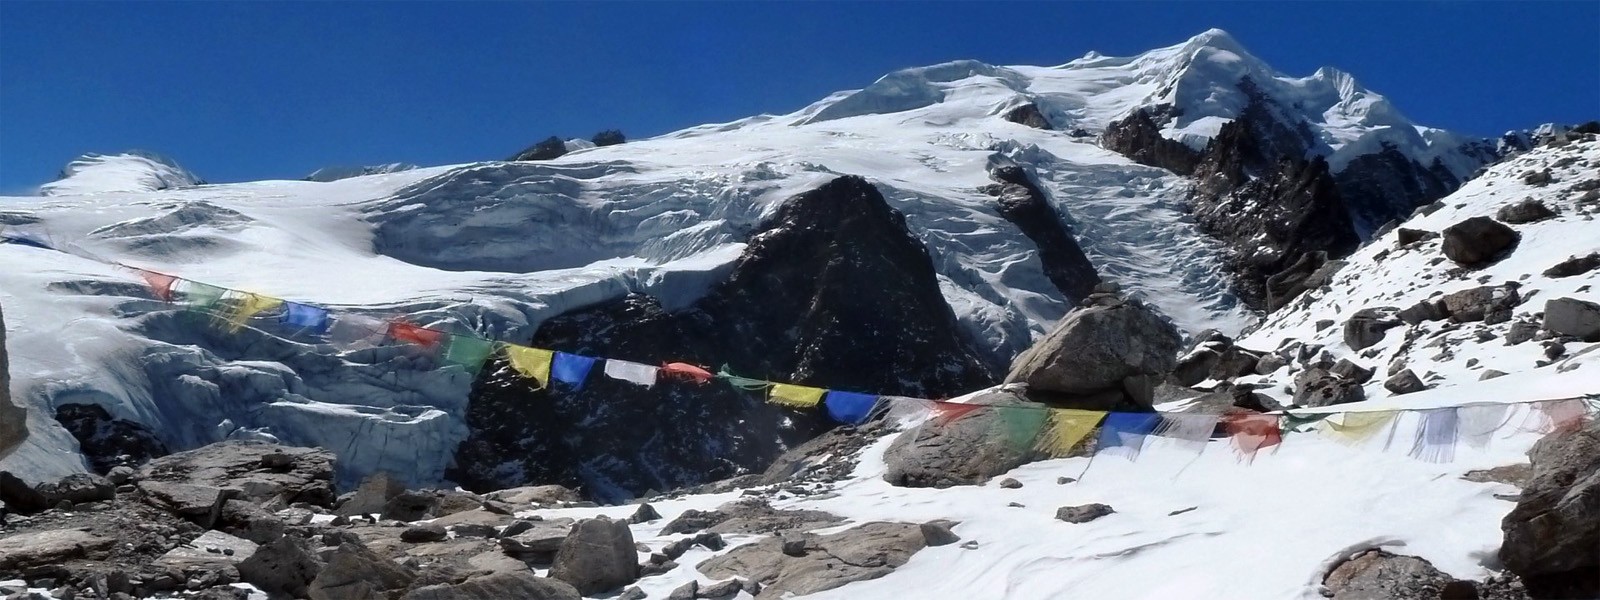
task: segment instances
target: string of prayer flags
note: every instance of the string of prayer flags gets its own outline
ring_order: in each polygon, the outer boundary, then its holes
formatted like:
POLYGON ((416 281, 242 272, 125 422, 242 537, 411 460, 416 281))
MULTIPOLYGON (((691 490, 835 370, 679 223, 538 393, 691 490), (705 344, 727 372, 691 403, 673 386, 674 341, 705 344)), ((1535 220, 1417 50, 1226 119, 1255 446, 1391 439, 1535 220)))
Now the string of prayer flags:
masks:
POLYGON ((507 344, 505 347, 508 360, 513 369, 525 377, 534 379, 536 384, 533 389, 540 389, 550 384, 554 352, 548 350, 507 344))
POLYGON ((326 333, 330 325, 329 311, 321 308, 294 302, 284 302, 284 312, 279 317, 280 323, 317 335, 326 333))
POLYGON ((1408 454, 1414 458, 1431 462, 1448 462, 1453 460, 1458 428, 1458 416, 1456 407, 1429 409, 1422 413, 1422 418, 1416 432, 1412 447, 1408 454))
POLYGON ((826 390, 818 388, 788 384, 774 383, 770 389, 768 399, 769 403, 795 408, 808 408, 818 406, 826 390))
POLYGON ((670 378, 692 382, 701 385, 705 385, 713 379, 714 375, 705 369, 691 364, 680 362, 671 362, 663 365, 660 370, 670 378))
POLYGON ((171 303, 174 299, 173 286, 178 281, 177 277, 156 272, 139 269, 139 274, 146 282, 155 298, 171 303))
POLYGON ((1037 449, 1048 456, 1057 458, 1067 456, 1070 451, 1091 434, 1107 413, 1075 409, 1051 409, 1048 413, 1049 419, 1036 444, 1037 449))
POLYGON ((1177 440, 1177 445, 1197 453, 1202 452, 1215 432, 1221 416, 1213 413, 1163 413, 1159 424, 1153 432, 1156 436, 1177 440))
POLYGON ((388 337, 399 342, 404 342, 427 348, 432 348, 438 345, 445 336, 443 332, 422 327, 404 320, 396 320, 389 323, 387 331, 388 337))
POLYGON ((923 419, 933 412, 937 405, 933 400, 898 396, 883 396, 875 412, 881 413, 884 420, 896 423, 923 419))
POLYGON ((183 295, 184 300, 188 305, 188 309, 195 311, 206 311, 218 304, 227 293, 227 289, 193 281, 185 280, 183 295))
POLYGON ((246 292, 242 296, 228 315, 229 331, 236 332, 244 327, 246 321, 263 312, 273 310, 283 305, 283 301, 276 298, 246 292))
POLYGON ((1229 434, 1235 449, 1250 462, 1261 449, 1278 445, 1283 441, 1278 416, 1259 413, 1229 413, 1221 416, 1220 421, 1227 435, 1229 434))
POLYGON ((1127 413, 1113 412, 1108 413, 1102 425, 1097 447, 1100 452, 1114 452, 1125 455, 1130 460, 1135 460, 1140 452, 1148 435, 1152 434, 1161 421, 1161 416, 1156 413, 1127 413))
POLYGON ((746 391, 764 391, 772 384, 768 381, 743 377, 732 374, 727 365, 723 365, 715 377, 725 380, 734 387, 746 391))
POLYGON ((858 425, 868 420, 879 401, 879 396, 849 392, 833 391, 829 390, 826 395, 824 401, 824 406, 829 417, 838 422, 853 425, 858 425))
POLYGON ((326 336, 327 341, 336 347, 346 349, 357 349, 375 346, 382 342, 388 331, 388 324, 384 321, 373 317, 351 313, 342 313, 333 320, 326 336))
POLYGON ((488 340, 474 336, 450 335, 449 342, 441 358, 444 362, 462 366, 468 373, 476 373, 494 351, 494 344, 488 340))
POLYGON ((1368 412, 1355 412, 1343 413, 1340 421, 1329 420, 1327 431, 1338 440, 1349 445, 1356 445, 1368 440, 1386 428, 1394 425, 1397 413, 1393 411, 1372 411, 1368 412))
POLYGON ((1469 446, 1478 449, 1487 448, 1496 432, 1509 422, 1508 410, 1512 405, 1495 403, 1461 406, 1458 411, 1458 438, 1465 441, 1469 446))
POLYGON ((551 375, 554 380, 567 384, 572 387, 574 391, 580 390, 597 360, 594 358, 562 352, 556 352, 551 367, 551 375))
POLYGON ((658 368, 652 365, 614 359, 606 359, 603 371, 608 377, 624 381, 648 388, 653 387, 656 382, 658 368))

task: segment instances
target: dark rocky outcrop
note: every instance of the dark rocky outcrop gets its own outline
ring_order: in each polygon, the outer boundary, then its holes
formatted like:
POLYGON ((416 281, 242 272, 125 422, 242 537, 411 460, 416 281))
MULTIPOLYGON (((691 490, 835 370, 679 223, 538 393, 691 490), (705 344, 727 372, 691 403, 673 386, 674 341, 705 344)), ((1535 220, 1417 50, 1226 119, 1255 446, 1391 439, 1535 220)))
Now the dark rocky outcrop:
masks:
POLYGON ((146 426, 137 422, 114 418, 100 405, 68 403, 57 407, 55 413, 56 420, 78 441, 80 449, 94 471, 105 474, 117 466, 139 466, 154 458, 166 455, 169 451, 157 435, 146 426))
POLYGON ((1141 109, 1121 120, 1108 124, 1100 140, 1103 147, 1128 157, 1138 163, 1163 168, 1181 175, 1191 175, 1200 159, 1199 153, 1180 142, 1168 139, 1161 135, 1161 128, 1148 112, 1141 109))
POLYGON ((1557 334, 1576 337, 1587 342, 1600 342, 1600 304, 1574 298, 1564 297, 1548 300, 1545 306, 1542 328, 1557 334))
POLYGON ((1343 330, 1343 338, 1348 347, 1354 350, 1360 350, 1373 346, 1384 339, 1386 330, 1401 326, 1402 321, 1392 317, 1393 312, 1397 311, 1369 308, 1358 311, 1347 320, 1343 330))
POLYGON ((4 458, 24 442, 28 434, 26 424, 27 410, 13 403, 10 394, 10 381, 3 314, 0 314, 0 459, 4 458))
POLYGON ((1005 382, 1025 384, 1028 399, 1066 407, 1100 410, 1148 410, 1153 399, 1153 388, 1173 370, 1182 340, 1172 323, 1138 300, 1121 298, 1109 293, 1091 295, 1083 307, 1069 313, 1047 334, 1015 360, 1005 382))
POLYGON ((1447 258, 1464 267, 1476 267, 1496 260, 1503 253, 1513 250, 1520 239, 1520 234, 1509 227, 1488 217, 1479 216, 1467 219, 1446 228, 1443 232, 1442 250, 1447 258))
POLYGON ((1089 295, 1100 281, 1099 275, 1043 191, 1024 168, 1013 165, 995 167, 989 175, 1000 184, 991 188, 997 198, 998 210, 1002 217, 1014 224, 1035 244, 1045 274, 1069 303, 1076 304, 1089 295))
POLYGON ((519 152, 507 160, 514 161, 525 161, 548 160, 560 157, 567 153, 565 142, 557 136, 551 136, 519 152))
POLYGON ((919 525, 903 523, 869 522, 832 535, 797 534, 787 540, 781 537, 768 537, 754 543, 747 544, 700 564, 697 569, 709 577, 720 579, 742 576, 760 583, 762 597, 802 596, 843 586, 849 583, 884 577, 927 545, 919 525), (798 555, 783 552, 786 541, 797 541, 803 546, 798 555))
POLYGON ((1472 583, 1455 580, 1423 559, 1411 556, 1401 556, 1380 550, 1370 550, 1341 563, 1328 573, 1323 582, 1333 600, 1476 600, 1478 596, 1472 583))
POLYGON ((1329 260, 1326 252, 1314 251, 1303 254, 1295 262, 1284 269, 1268 277, 1265 283, 1265 307, 1270 312, 1283 307, 1303 293, 1330 285, 1333 276, 1346 264, 1341 260, 1329 260))
POLYGON ((1036 104, 1032 102, 1028 102, 1019 105, 1005 112, 1002 116, 1004 120, 1034 128, 1046 130, 1051 130, 1055 129, 1036 104))
POLYGON ((1408 157, 1394 145, 1385 143, 1378 152, 1355 157, 1335 177, 1337 187, 1349 210, 1353 224, 1359 232, 1372 232, 1378 225, 1392 221, 1402 221, 1417 208, 1444 197, 1459 187, 1463 182, 1436 160, 1426 166, 1408 157))
POLYGON ((1542 272, 1545 277, 1558 278, 1570 277, 1589 272, 1600 267, 1600 251, 1583 256, 1572 256, 1542 272))
MULTIPOLYGON (((873 186, 860 177, 842 177, 788 200, 755 232, 731 274, 690 307, 671 313, 650 298, 637 295, 568 313, 543 323, 530 345, 581 354, 655 363, 670 359, 709 365, 723 360, 734 374, 840 389, 872 390, 886 394, 936 398, 981 387, 995 381, 979 350, 965 337, 943 297, 927 251, 873 186)), ((651 489, 673 489, 765 468, 787 445, 802 442, 830 425, 811 416, 770 407, 757 393, 738 391, 726 385, 663 381, 650 390, 602 377, 592 377, 580 391, 564 386, 537 390, 498 360, 487 365, 474 388, 466 417, 472 434, 455 452, 456 467, 446 475, 472 489, 491 489, 533 481, 581 487, 591 496, 620 499, 651 489)))
POLYGON ((1520 576, 1530 593, 1537 598, 1589 598, 1600 594, 1600 519, 1600 421, 1591 421, 1580 430, 1555 432, 1536 443, 1528 453, 1532 466, 1532 475, 1524 486, 1516 505, 1501 522, 1505 538, 1498 555, 1508 570, 1520 576))
POLYGON ((153 485, 179 485, 232 490, 237 498, 258 503, 274 503, 285 506, 299 502, 325 507, 332 506, 334 500, 333 475, 334 458, 332 453, 321 449, 294 447, 255 441, 225 441, 155 459, 140 469, 138 475, 139 485, 149 491, 153 485))
POLYGON ((1522 224, 1540 221, 1558 216, 1556 212, 1545 205, 1542 201, 1531 198, 1527 198, 1516 203, 1503 206, 1496 212, 1496 219, 1509 224, 1522 224))

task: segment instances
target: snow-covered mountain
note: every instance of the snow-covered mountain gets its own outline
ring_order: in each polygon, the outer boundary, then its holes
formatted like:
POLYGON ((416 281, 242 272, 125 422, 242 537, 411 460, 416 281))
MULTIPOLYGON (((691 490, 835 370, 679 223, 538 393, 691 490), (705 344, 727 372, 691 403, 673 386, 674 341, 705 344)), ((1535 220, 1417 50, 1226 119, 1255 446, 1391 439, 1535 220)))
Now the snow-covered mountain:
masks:
MULTIPOLYGON (((440 327, 648 362, 681 358, 660 352, 693 352, 698 360, 766 370, 759 375, 842 387, 876 382, 874 391, 950 395, 1002 368, 1080 300, 1093 272, 1154 305, 1186 331, 1240 332, 1257 321, 1225 266, 1254 250, 1199 224, 1187 214, 1197 182, 1160 161, 1137 161, 1104 146, 1106 135, 1138 116, 1186 152, 1199 156, 1233 121, 1295 160, 1321 157, 1335 176, 1370 182, 1375 204, 1401 206, 1433 198, 1381 196, 1412 164, 1456 183, 1493 157, 1477 141, 1411 124, 1381 97, 1330 68, 1301 79, 1280 75, 1216 29, 1177 45, 1122 59, 1093 54, 1054 67, 994 66, 970 60, 897 71, 862 89, 839 92, 790 114, 757 116, 612 146, 575 148, 555 160, 441 166, 315 182, 271 181, 190 187, 197 179, 159 178, 154 185, 69 185, 94 171, 84 165, 41 198, 5 198, 0 223, 45 231, 74 255, 0 244, 0 273, 0 294, 11 336, 15 397, 30 404, 32 438, 2 466, 42 478, 85 468, 78 441, 51 418, 65 405, 92 405, 152 431, 169 450, 229 437, 267 436, 336 450, 346 482, 376 470, 396 470, 423 484, 444 479, 463 443, 487 456, 454 472, 509 484, 531 473, 498 452, 514 447, 539 463, 550 433, 517 429, 513 402, 530 391, 472 375, 399 345, 344 352, 264 325, 229 334, 152 300, 128 274, 82 257, 94 256, 211 283, 376 316, 404 315, 440 327), (914 336, 874 343, 911 345, 910 358, 893 373, 874 355, 852 364, 828 363, 829 355, 754 356, 751 338, 781 349, 824 338, 836 318, 839 331, 889 331, 909 321, 925 324, 914 336), (819 300, 782 313, 751 300, 767 276, 787 287, 766 292, 819 300), (844 183, 812 204, 861 210, 784 209, 849 174, 864 177, 869 189, 844 183), (860 283, 884 272, 920 274, 888 293, 860 283), (801 240, 827 259, 769 250, 773 238, 801 240), (714 339, 692 349, 663 345, 662 321, 676 334, 714 339), (874 243, 897 249, 880 262, 858 260, 874 243), (783 321, 793 317, 823 337, 807 338, 783 321)), ((677 414, 619 413, 598 421, 569 414, 571 482, 626 495, 754 468, 806 428, 742 400, 726 399, 677 414), (659 432, 638 423, 704 419, 709 414, 772 424, 754 451, 695 475, 664 457, 659 432)), ((712 458, 746 432, 708 434, 693 451, 712 458)), ((680 406, 639 397, 627 406, 680 406)), ((1245 171, 1239 177, 1267 181, 1275 174, 1245 171)))
POLYGON ((313 172, 304 178, 306 181, 328 182, 352 177, 393 173, 419 168, 414 164, 397 162, 378 165, 361 166, 357 167, 343 166, 324 167, 313 172))
POLYGON ((198 185, 205 182, 170 159, 148 151, 130 151, 114 155, 87 154, 72 161, 63 169, 57 181, 45 184, 38 191, 45 196, 64 196, 126 192, 146 192, 198 185))

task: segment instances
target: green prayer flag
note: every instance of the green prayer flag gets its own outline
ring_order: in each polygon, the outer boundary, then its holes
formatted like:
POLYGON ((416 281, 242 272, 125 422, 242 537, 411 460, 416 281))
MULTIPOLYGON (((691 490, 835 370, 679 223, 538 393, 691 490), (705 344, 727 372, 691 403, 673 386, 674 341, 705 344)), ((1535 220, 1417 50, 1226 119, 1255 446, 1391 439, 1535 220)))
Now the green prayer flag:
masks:
POLYGON ((1287 431, 1302 432, 1310 429, 1310 427, 1330 417, 1333 413, 1294 414, 1286 411, 1282 414, 1283 418, 1282 430, 1287 431))
POLYGON ((189 310, 200 311, 209 311, 217 305, 228 292, 226 288, 190 281, 186 281, 186 285, 183 291, 183 297, 189 310))
POLYGON ((1050 414, 1048 410, 1038 410, 1030 408, 1011 409, 1011 407, 1005 407, 996 412, 996 436, 1007 450, 1014 452, 1026 452, 1035 446, 1035 441, 1043 429, 1050 414))
POLYGON ((730 385, 742 390, 751 391, 761 391, 766 389, 772 385, 771 383, 763 380, 754 379, 737 376, 730 373, 727 365, 723 365, 718 372, 717 377, 728 381, 730 385))
POLYGON ((468 372, 476 372, 494 351, 494 344, 488 340, 472 336, 450 335, 450 341, 445 350, 442 358, 446 363, 460 365, 464 367, 468 372))

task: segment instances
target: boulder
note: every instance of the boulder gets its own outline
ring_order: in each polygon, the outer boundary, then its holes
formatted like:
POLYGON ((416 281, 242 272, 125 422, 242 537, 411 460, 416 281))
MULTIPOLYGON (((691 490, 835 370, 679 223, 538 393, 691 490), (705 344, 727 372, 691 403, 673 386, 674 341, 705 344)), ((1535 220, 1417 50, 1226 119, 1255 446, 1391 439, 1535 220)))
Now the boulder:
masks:
POLYGON ((616 521, 603 517, 578 521, 557 552, 548 576, 570 583, 582 595, 592 595, 619 589, 639 579, 639 571, 633 537, 626 521, 616 521))
POLYGON ((1521 301, 1518 291, 1519 285, 1513 281, 1500 286, 1483 286, 1446 294, 1440 300, 1451 320, 1457 322, 1469 322, 1482 321, 1492 324, 1508 321, 1514 309, 1521 301))
POLYGON ((408 522, 417 521, 434 516, 439 509, 440 499, 437 495, 428 492, 412 491, 405 491, 393 497, 384 505, 381 516, 384 519, 408 522))
POLYGON ((930 547, 942 546, 958 542, 962 539, 951 530, 952 522, 940 520, 923 523, 919 526, 926 545, 930 547))
POLYGON ((508 527, 499 538, 499 544, 506 554, 521 558, 548 559, 557 552, 572 530, 573 520, 564 518, 550 521, 520 521, 508 527))
POLYGON ((699 596, 699 584, 697 580, 692 580, 672 590, 667 596, 667 600, 693 600, 699 596))
POLYGON ((713 535, 730 534, 764 534, 796 529, 808 529, 843 521, 840 517, 822 511, 808 510, 781 510, 773 508, 763 497, 746 497, 726 503, 712 511, 688 510, 662 528, 662 534, 699 532, 703 530, 713 535))
POLYGON ((1177 360, 1171 374, 1171 380, 1179 386, 1192 387, 1206 380, 1211 374, 1221 357, 1221 352, 1208 348, 1201 348, 1190 353, 1177 360))
POLYGON ((333 501, 334 455, 327 450, 286 446, 258 441, 230 440, 154 459, 139 469, 138 479, 141 487, 151 483, 169 483, 235 490, 239 499, 261 504, 276 503, 287 505, 302 502, 321 507, 330 507, 333 501))
POLYGON ((1034 128, 1046 130, 1054 129, 1035 103, 1030 102, 1017 105, 1005 112, 1002 116, 1004 120, 1034 128))
POLYGON ((1148 407, 1152 398, 1124 398, 1125 381, 1134 378, 1164 379, 1172 370, 1182 341, 1177 329, 1167 320, 1137 300, 1112 298, 1093 305, 1075 310, 1063 318, 1052 331, 1016 359, 1005 382, 1026 384, 1029 398, 1050 400, 1078 408, 1106 410, 1148 407))
POLYGON ((114 538, 95 534, 85 530, 69 529, 51 530, 8 534, 0 537, 0 573, 13 574, 34 567, 60 564, 69 560, 81 559, 98 560, 105 559, 118 541, 114 538))
POLYGON ((382 513, 390 500, 406 491, 405 483, 391 473, 380 471, 365 477, 351 496, 340 503, 334 514, 342 516, 355 516, 382 513))
POLYGON ((1481 216, 1467 219, 1443 230, 1443 252, 1447 258, 1462 266, 1473 267, 1485 264, 1493 260, 1502 253, 1514 248, 1520 239, 1520 235, 1513 229, 1493 219, 1481 216))
POLYGON ((440 517, 480 509, 483 505, 483 498, 471 493, 451 490, 438 492, 435 496, 437 500, 433 513, 440 517))
POLYGON ((308 586, 308 595, 311 600, 377 600, 391 596, 386 592, 397 592, 410 586, 416 577, 414 570, 400 563, 387 559, 356 543, 344 542, 329 554, 326 566, 321 570, 308 586))
POLYGON ((562 581, 537 576, 531 571, 517 572, 500 572, 472 578, 458 584, 440 584, 416 588, 402 596, 401 600, 578 600, 582 597, 576 589, 562 581))
POLYGON ((1098 503, 1087 504, 1087 505, 1060 507, 1057 512, 1055 518, 1070 523, 1078 524, 1092 521, 1111 514, 1115 512, 1109 505, 1098 503))
MULTIPOLYGON (((958 485, 977 485, 1038 458, 1030 439, 1015 443, 996 443, 996 435, 1017 419, 1045 416, 1045 411, 1035 410, 977 409, 947 423, 945 417, 936 417, 900 434, 883 455, 887 468, 883 476, 890 484, 905 487, 930 487, 943 488, 958 485)), ((1001 406, 1036 406, 1007 391, 995 390, 975 397, 971 403, 1001 406)))
POLYGON ((1549 299, 1545 305, 1543 328, 1557 334, 1577 337, 1586 342, 1600 342, 1600 304, 1568 297, 1549 299))
POLYGON ((697 592, 696 597, 709 600, 717 600, 730 598, 741 591, 744 587, 743 581, 735 578, 700 587, 697 592))
POLYGON ((1275 372, 1279 369, 1285 366, 1288 362, 1286 358, 1276 353, 1269 352, 1261 356, 1254 368, 1255 373, 1261 375, 1267 375, 1275 372))
MULTIPOLYGON (((273 513, 267 511, 257 504, 239 500, 231 499, 224 502, 215 526, 233 535, 261 544, 271 542, 284 535, 287 525, 283 520, 273 513)), ((311 517, 307 513, 306 520, 311 517)))
POLYGON ((1359 384, 1365 384, 1373 377, 1374 373, 1373 369, 1364 368, 1347 359, 1340 359, 1330 371, 1333 374, 1354 381, 1359 384))
POLYGON ((1440 301, 1430 300, 1422 300, 1411 306, 1398 312, 1397 317, 1406 324, 1414 325, 1427 321, 1433 321, 1442 320, 1450 316, 1448 309, 1440 301))
POLYGON ((627 520, 631 524, 639 524, 660 519, 663 517, 649 503, 642 503, 632 516, 627 520))
POLYGON ((1528 589, 1541 597, 1600 597, 1600 579, 1593 575, 1600 572, 1600 421, 1591 420, 1581 430, 1550 433, 1528 450, 1532 472, 1515 506, 1502 521, 1504 540, 1498 555, 1506 569, 1520 576, 1528 589))
POLYGON ((27 410, 23 407, 13 403, 10 393, 10 381, 3 314, 0 314, 0 459, 3 459, 21 445, 28 435, 28 430, 26 426, 27 410))
POLYGON ((1520 344, 1532 340, 1537 334, 1540 328, 1540 325, 1531 321, 1520 320, 1510 325, 1505 336, 1505 345, 1511 346, 1520 344))
POLYGON ((1515 224, 1522 224, 1534 222, 1556 217, 1557 213, 1545 205, 1542 201, 1531 198, 1526 198, 1521 201, 1500 207, 1496 214, 1497 219, 1506 223, 1515 224))
POLYGON ((201 571, 217 571, 235 567, 240 563, 252 557, 259 545, 247 540, 218 531, 208 531, 198 537, 169 551, 154 561, 155 566, 182 572, 201 571))
POLYGON ((1543 272, 1544 277, 1555 278, 1562 278, 1574 276, 1589 272, 1600 267, 1600 252, 1595 252, 1584 256, 1573 256, 1551 267, 1543 272))
POLYGON ((1364 390, 1357 380, 1335 375, 1329 371, 1319 368, 1311 368, 1299 373, 1295 379, 1294 404, 1300 407, 1319 407, 1365 401, 1364 390))
POLYGON ((1427 389, 1427 385, 1410 369, 1405 369, 1387 379, 1383 385, 1387 390, 1396 395, 1400 395, 1422 391, 1427 389))
MULTIPOLYGON (((1380 550, 1370 550, 1340 564, 1328 573, 1323 583, 1334 600, 1466 600, 1460 597, 1444 595, 1445 590, 1455 580, 1423 559, 1410 556, 1399 556, 1380 550)), ((1477 599, 1475 593, 1467 598, 1477 599)))
POLYGON ((146 502, 208 529, 216 525, 220 521, 225 503, 237 494, 237 490, 200 485, 167 482, 156 480, 145 480, 137 484, 146 502))
POLYGON ((272 596, 286 596, 296 598, 307 597, 309 587, 324 565, 308 541, 298 536, 281 536, 277 539, 258 547, 252 555, 236 565, 242 581, 253 585, 272 596))
POLYGON ((581 501, 582 497, 575 491, 560 485, 540 485, 519 487, 492 492, 487 495, 488 499, 517 505, 536 504, 552 505, 564 502, 574 502, 581 501))
POLYGON ((769 537, 737 548, 701 563, 697 568, 708 577, 719 579, 742 576, 760 584, 762 597, 802 596, 835 588, 854 582, 883 577, 905 563, 926 545, 920 525, 901 523, 871 522, 831 535, 804 534, 808 550, 801 557, 783 553, 781 538, 769 537))
POLYGON ((1401 325, 1401 321, 1390 317, 1388 311, 1368 308, 1357 311, 1345 324, 1343 332, 1343 339, 1352 350, 1361 350, 1377 344, 1384 338, 1387 330, 1401 325))
POLYGON ((1396 233, 1397 239, 1397 244, 1402 247, 1407 246, 1415 242, 1433 238, 1439 235, 1434 232, 1423 230, 1411 229, 1402 227, 1397 229, 1396 233))

